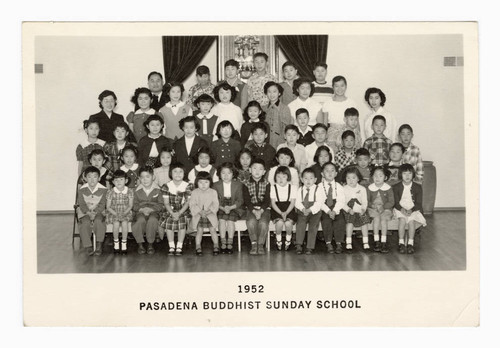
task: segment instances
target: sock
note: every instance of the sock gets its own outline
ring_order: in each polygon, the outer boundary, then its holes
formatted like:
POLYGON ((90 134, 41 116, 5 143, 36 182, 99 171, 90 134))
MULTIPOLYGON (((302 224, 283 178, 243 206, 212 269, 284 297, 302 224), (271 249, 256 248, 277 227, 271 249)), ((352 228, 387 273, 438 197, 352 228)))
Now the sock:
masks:
POLYGON ((222 245, 226 245, 227 243, 227 242, 226 238, 221 238, 221 243, 222 245))
POLYGON ((376 242, 380 240, 380 238, 379 234, 374 234, 374 241, 376 242))
POLYGON ((399 240, 399 244, 403 244, 404 245, 405 244, 404 239, 405 238, 400 238, 399 240))
POLYGON ((114 239, 114 249, 119 249, 119 241, 118 239, 114 239))
POLYGON ((363 244, 368 244, 369 239, 367 238, 369 237, 362 237, 363 244))
POLYGON ((127 250, 127 243, 126 239, 124 242, 122 239, 121 246, 122 250, 127 250))
POLYGON ((282 240, 282 233, 278 233, 280 234, 276 234, 276 240, 277 242, 281 242, 282 240))
POLYGON ((227 247, 228 249, 232 249, 233 247, 233 238, 228 238, 227 243, 227 247))
POLYGON ((175 248, 175 242, 173 241, 169 241, 168 243, 170 248, 175 248))
POLYGON ((387 236, 381 236, 381 241, 382 243, 386 243, 387 236))
POLYGON ((414 239, 408 239, 408 245, 413 245, 414 241, 414 239))
POLYGON ((182 243, 181 242, 177 242, 177 248, 182 249, 182 243))
POLYGON ((292 234, 287 234, 286 237, 286 241, 289 242, 290 242, 292 238, 292 234))
POLYGON ((352 237, 346 237, 346 244, 352 244, 352 237))

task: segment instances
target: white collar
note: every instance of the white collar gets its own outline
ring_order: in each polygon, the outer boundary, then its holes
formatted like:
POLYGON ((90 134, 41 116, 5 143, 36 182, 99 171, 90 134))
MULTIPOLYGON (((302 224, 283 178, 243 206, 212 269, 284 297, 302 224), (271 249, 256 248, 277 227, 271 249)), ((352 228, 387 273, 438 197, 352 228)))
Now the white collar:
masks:
POLYGON ((376 183, 373 183, 369 185, 368 188, 370 191, 375 192, 379 190, 386 191, 390 189, 392 187, 389 184, 385 183, 379 188, 374 184, 376 183))
POLYGON ((310 191, 315 188, 316 188, 316 184, 314 184, 308 188, 306 188, 304 184, 302 187, 302 189, 303 191, 309 189, 310 191))
POLYGON ((210 163, 206 168, 202 168, 199 164, 195 166, 196 171, 204 171, 208 172, 212 169, 212 165, 210 163))
POLYGON ((372 107, 371 109, 371 113, 374 115, 383 115, 384 111, 384 109, 381 105, 377 111, 375 111, 372 107))
POLYGON ((134 171, 137 170, 138 166, 139 166, 138 163, 134 163, 130 169, 128 168, 124 165, 123 165, 119 168, 125 172, 128 172, 130 170, 134 171))
POLYGON ((301 127, 296 127, 298 128, 300 133, 304 136, 310 131, 312 132, 312 128, 309 126, 307 126, 307 128, 305 132, 301 132, 303 131, 299 128, 301 127))
POLYGON ((153 115, 155 114, 155 110, 151 108, 148 111, 144 112, 140 109, 139 108, 136 112, 135 110, 135 114, 142 114, 153 115))
POLYGON ((120 192, 115 186, 113 189, 113 190, 115 193, 119 193, 126 194, 128 193, 128 188, 129 187, 125 186, 123 191, 120 192))
POLYGON ((186 181, 182 181, 180 185, 178 186, 177 187, 172 179, 167 185, 171 193, 175 194, 179 191, 183 191, 187 188, 188 184, 186 181))
POLYGON ((101 139, 98 138, 96 142, 94 143, 90 143, 87 136, 87 138, 83 139, 80 144, 83 148, 85 148, 90 145, 92 144, 96 144, 102 146, 100 147, 104 146, 105 143, 106 142, 101 139))
POLYGON ((201 113, 197 115, 197 118, 201 120, 203 120, 204 116, 205 117, 208 119, 212 118, 215 115, 211 112, 213 111, 210 111, 209 114, 206 115, 202 115, 201 113))
POLYGON ((93 191, 89 186, 88 183, 86 183, 80 187, 82 188, 80 189, 87 188, 93 193, 94 193, 99 189, 105 189, 107 188, 98 182, 93 191))
POLYGON ((331 185, 335 187, 337 183, 336 184, 335 180, 332 180, 331 182, 327 182, 323 177, 322 182, 325 188, 326 187, 329 185, 331 185))
MULTIPOLYGON (((155 188, 160 189, 160 187, 154 182, 153 182, 150 188, 150 190, 157 189, 155 188)), ((136 189, 136 191, 141 190, 139 189, 146 190, 144 186, 141 184, 139 184, 136 189)))
POLYGON ((180 102, 174 105, 171 104, 171 102, 168 102, 165 106, 170 108, 174 107, 179 108, 183 107, 186 104, 182 101, 178 101, 180 102))

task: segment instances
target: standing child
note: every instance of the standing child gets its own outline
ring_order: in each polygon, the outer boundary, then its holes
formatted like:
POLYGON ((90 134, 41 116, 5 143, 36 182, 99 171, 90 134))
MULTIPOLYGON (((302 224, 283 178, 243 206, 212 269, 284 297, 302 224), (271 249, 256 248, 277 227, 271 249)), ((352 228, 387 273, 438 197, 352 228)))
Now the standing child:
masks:
POLYGON ((290 61, 286 61, 282 66, 283 75, 285 80, 279 84, 283 87, 283 92, 280 101, 286 105, 287 105, 298 97, 293 93, 293 84, 295 80, 299 78, 297 74, 298 74, 298 68, 294 63, 290 61))
POLYGON ((218 116, 218 122, 226 120, 231 122, 234 128, 239 132, 243 123, 243 120, 241 108, 233 103, 234 99, 236 98, 237 92, 235 88, 226 83, 225 84, 221 84, 215 87, 214 90, 215 100, 219 103, 213 107, 213 113, 218 116))
POLYGON ((282 166, 289 167, 291 184, 297 187, 299 186, 300 182, 299 176, 296 168, 295 167, 295 160, 292 151, 288 148, 285 147, 278 150, 275 156, 275 162, 278 164, 269 170, 268 176, 268 180, 271 186, 275 184, 275 174, 278 168, 282 166))
POLYGON ((324 119, 322 110, 322 106, 319 102, 315 101, 312 97, 315 91, 314 86, 310 80, 304 78, 300 78, 294 81, 294 93, 298 98, 291 102, 288 106, 292 115, 295 114, 298 109, 303 108, 308 110, 309 120, 309 125, 312 126, 318 123, 324 123, 324 119))
POLYGON ((189 89, 187 100, 187 104, 196 110, 196 106, 195 106, 194 102, 199 96, 203 94, 207 94, 214 97, 213 91, 215 87, 215 85, 211 83, 210 78, 210 71, 208 67, 204 65, 201 65, 196 68, 196 77, 197 83, 189 89))
POLYGON ((402 159, 404 148, 401 143, 393 143, 390 148, 389 155, 390 162, 386 166, 390 173, 389 179, 387 181, 388 184, 392 186, 400 181, 399 171, 399 167, 403 164, 402 159))
POLYGON ((268 136, 268 131, 267 126, 263 123, 254 123, 252 130, 253 143, 250 145, 248 147, 252 154, 254 158, 263 160, 265 164, 266 170, 267 170, 271 167, 276 151, 270 144, 265 142, 268 136))
POLYGON ((314 142, 310 144, 305 147, 307 166, 311 166, 314 162, 314 156, 317 149, 321 146, 327 146, 331 153, 333 157, 335 154, 334 150, 326 144, 327 132, 327 126, 321 123, 319 123, 313 126, 313 134, 314 142))
POLYGON ((126 174, 128 183, 127 185, 130 189, 134 189, 138 186, 139 180, 139 166, 136 160, 137 156, 137 152, 136 148, 132 146, 127 146, 122 151, 122 161, 124 164, 119 169, 126 174))
POLYGON ((399 176, 401 181, 393 186, 395 202, 394 212, 399 221, 399 252, 403 254, 405 253, 412 254, 415 252, 414 247, 414 240, 415 230, 422 225, 426 227, 426 221, 422 213, 422 195, 423 191, 421 185, 413 181, 415 177, 415 170, 411 164, 406 163, 400 166, 399 176), (406 226, 408 226, 408 236, 407 243, 405 243, 406 235, 406 226))
POLYGON ((313 73, 315 80, 313 83, 315 90, 314 96, 312 98, 323 106, 326 102, 330 100, 334 95, 334 89, 331 84, 326 81, 328 65, 324 62, 316 62, 314 66, 313 73))
POLYGON ((269 104, 264 107, 264 111, 266 112, 266 120, 269 126, 270 137, 269 142, 275 149, 283 140, 286 126, 295 123, 291 116, 290 110, 287 105, 280 101, 279 99, 283 92, 283 87, 277 83, 269 80, 264 86, 264 92, 267 96, 269 100, 269 104))
POLYGON ((187 116, 179 121, 178 126, 184 132, 184 136, 176 140, 173 146, 174 151, 175 161, 181 163, 183 166, 186 179, 188 174, 194 167, 197 161, 197 157, 199 150, 203 147, 208 147, 208 143, 195 133, 201 128, 199 124, 194 116, 187 116))
POLYGON ((355 142, 354 147, 357 149, 362 148, 363 142, 362 135, 360 131, 359 120, 359 111, 355 108, 347 108, 344 113, 344 119, 345 123, 338 130, 338 132, 333 132, 333 128, 329 128, 328 133, 328 138, 327 143, 335 150, 339 149, 342 145, 342 134, 348 130, 354 133, 355 142))
POLYGON ((119 122, 115 124, 113 130, 113 134, 115 141, 104 144, 104 151, 108 158, 106 165, 113 172, 119 169, 121 165, 121 153, 123 149, 127 146, 136 146, 136 144, 128 141, 127 138, 130 132, 129 126, 124 122, 119 122))
POLYGON ((321 183, 322 179, 323 167, 326 163, 333 162, 333 158, 332 154, 330 150, 327 146, 323 145, 319 147, 318 147, 315 153, 313 160, 314 160, 314 164, 308 168, 312 169, 315 173, 316 180, 316 184, 317 184, 321 183))
MULTIPOLYGON (((91 166, 96 167, 100 173, 99 177, 98 182, 105 187, 109 188, 109 181, 111 178, 111 173, 104 165, 107 160, 104 151, 100 149, 95 149, 87 156, 91 166)), ((78 184, 81 185, 86 184, 84 172, 80 176, 78 180, 78 184)))
POLYGON ((323 190, 318 189, 318 187, 315 183, 317 178, 314 172, 311 168, 306 168, 302 173, 302 180, 303 186, 298 189, 297 197, 295 205, 297 209, 296 244, 296 254, 303 254, 303 244, 307 230, 307 235, 306 255, 311 255, 315 247, 316 237, 318 230, 322 212, 321 210, 322 206, 325 201, 325 194, 323 190))
POLYGON ((386 97, 384 93, 378 88, 368 88, 365 93, 365 97, 364 98, 371 110, 371 111, 365 118, 363 126, 362 133, 365 139, 369 138, 371 134, 371 126, 373 122, 373 118, 379 115, 384 117, 386 121, 387 137, 392 141, 396 141, 397 131, 396 125, 397 123, 395 117, 391 115, 388 111, 383 108, 386 102, 386 97))
POLYGON ((196 255, 202 255, 201 243, 205 227, 209 229, 213 243, 213 255, 218 255, 220 250, 219 251, 218 237, 215 228, 218 226, 217 213, 219 209, 219 203, 216 191, 211 188, 212 184, 212 178, 210 174, 206 172, 199 172, 195 181, 195 185, 197 188, 193 190, 189 203, 189 207, 192 215, 192 226, 197 231, 195 241, 196 239, 196 255))
POLYGON ((135 90, 134 95, 131 99, 131 101, 135 106, 135 112, 133 111, 128 114, 126 118, 127 121, 134 134, 136 141, 139 142, 141 138, 147 135, 147 133, 144 127, 144 123, 150 115, 157 114, 155 110, 151 108, 152 96, 152 92, 147 88, 142 87, 135 90))
MULTIPOLYGON (((252 128, 254 124, 259 122, 263 123, 267 126, 269 125, 265 121, 266 115, 261 106, 257 101, 250 101, 246 107, 243 114, 244 122, 241 128, 241 140, 240 138, 241 146, 243 147, 247 146, 252 139, 253 141, 252 132, 252 128)), ((268 142, 268 140, 265 141, 268 142)))
POLYGON ((253 63, 256 71, 248 80, 247 84, 248 100, 249 102, 253 100, 258 101, 262 108, 269 103, 269 101, 263 89, 265 84, 270 81, 277 81, 275 77, 271 74, 267 72, 268 55, 262 52, 258 52, 253 55, 253 63))
POLYGON ((219 122, 219 117, 213 113, 213 106, 215 105, 215 101, 210 95, 206 94, 202 94, 194 102, 198 109, 196 116, 197 121, 200 125, 200 130, 198 131, 198 135, 205 140, 208 145, 211 146, 213 141, 217 140, 216 131, 216 127, 219 122))
POLYGON ((355 153, 357 149, 355 147, 355 135, 353 131, 347 130, 342 133, 342 145, 335 154, 334 158, 335 162, 338 166, 339 172, 340 172, 345 168, 350 165, 355 163, 355 153))
POLYGON ((159 224, 160 215, 163 209, 163 201, 160 187, 154 181, 154 175, 152 167, 143 167, 139 170, 140 184, 134 192, 134 197, 133 212, 135 217, 135 221, 132 226, 132 232, 138 245, 138 253, 152 255, 155 251, 153 245, 159 224), (144 248, 144 234, 146 234, 147 248, 144 248))
POLYGON ((176 82, 171 82, 166 85, 166 89, 165 91, 169 96, 170 101, 161 108, 159 112, 162 116, 165 124, 164 131, 165 137, 175 140, 182 136, 182 131, 179 130, 178 126, 178 122, 185 117, 193 115, 193 112, 190 104, 187 104, 182 101, 182 96, 184 92, 184 87, 182 83, 176 82))
POLYGON ((168 255, 172 255, 181 256, 183 253, 182 249, 188 222, 190 217, 189 202, 192 190, 192 185, 184 181, 185 171, 182 164, 175 163, 170 166, 170 176, 172 180, 161 187, 164 204, 166 211, 162 219, 161 226, 166 232, 169 248, 168 255), (177 230, 177 243, 175 243, 174 234, 177 230))
POLYGON ((284 227, 286 233, 285 250, 288 250, 291 244, 293 223, 294 225, 297 220, 297 215, 294 208, 295 204, 298 185, 291 184, 292 177, 291 170, 288 166, 279 166, 276 170, 272 181, 277 183, 276 184, 272 184, 270 194, 272 211, 271 209, 271 218, 275 225, 276 241, 277 249, 282 251, 282 232, 284 227))
POLYGON ((114 171, 112 182, 114 187, 107 192, 106 201, 106 207, 107 211, 106 224, 113 224, 114 254, 127 254, 127 246, 128 224, 132 219, 133 214, 132 212, 134 195, 134 191, 125 185, 128 181, 127 174, 121 170, 114 171), (120 228, 121 226, 121 244, 119 238, 120 228))
POLYGON ((399 129, 399 136, 401 140, 404 150, 403 159, 403 163, 408 163, 412 165, 415 170, 415 182, 422 184, 424 176, 424 167, 422 158, 420 150, 417 146, 412 143, 413 135, 413 130, 411 126, 407 124, 403 124, 399 129))
POLYGON ((299 132, 299 136, 297 142, 299 144, 303 145, 304 147, 314 142, 313 133, 312 129, 309 125, 309 112, 304 108, 300 108, 295 112, 296 118, 296 124, 298 128, 299 132))
POLYGON ((233 240, 235 232, 235 222, 240 219, 244 212, 242 208, 243 204, 243 198, 242 194, 243 187, 240 181, 236 180, 238 177, 238 171, 232 162, 225 162, 219 167, 218 174, 221 180, 214 184, 213 188, 217 191, 219 203, 219 209, 217 216, 219 220, 219 232, 221 240, 221 253, 233 254, 233 240), (226 231, 227 233, 227 240, 226 237, 226 231))
POLYGON ((219 82, 219 84, 227 83, 228 84, 236 89, 237 93, 233 103, 237 106, 241 108, 242 106, 247 104, 248 94, 246 84, 241 80, 240 80, 238 76, 240 64, 234 59, 229 59, 231 60, 226 61, 224 65, 225 69, 225 79, 219 82))
POLYGON ((251 173, 250 168, 252 163, 253 157, 252 152, 248 149, 245 148, 239 153, 237 163, 236 161, 235 165, 238 170, 238 174, 237 179, 242 182, 249 180, 251 177, 251 173))
POLYGON ((305 147, 302 145, 297 143, 299 135, 299 130, 296 125, 290 124, 285 127, 285 143, 278 145, 277 150, 278 151, 283 148, 287 148, 291 150, 293 154, 295 161, 295 167, 300 174, 306 167, 307 163, 305 153, 305 147))
POLYGON ((98 138, 99 134, 99 124, 97 121, 85 120, 83 124, 84 129, 87 134, 87 138, 78 145, 76 149, 76 156, 78 164, 78 177, 90 164, 88 159, 88 155, 95 149, 103 149, 106 142, 98 138))
POLYGON ((217 169, 210 163, 213 163, 213 157, 211 152, 208 147, 203 147, 199 149, 199 150, 195 158, 196 160, 196 164, 193 169, 189 172, 188 177, 188 182, 195 186, 196 186, 195 181, 198 176, 199 172, 206 172, 210 175, 212 182, 217 182, 219 179, 217 175, 217 169))
POLYGON ((162 148, 159 155, 160 161, 161 166, 157 168, 154 168, 154 180, 155 184, 161 188, 164 184, 168 183, 171 179, 169 175, 170 170, 170 166, 172 162, 172 151, 167 148, 162 148))
POLYGON ((215 157, 215 167, 218 168, 221 164, 226 162, 230 162, 234 164, 237 160, 237 157, 241 150, 240 142, 232 138, 234 137, 235 131, 231 122, 226 120, 219 123, 217 127, 217 135, 218 139, 212 145, 212 152, 215 157))
POLYGON ((372 125, 373 135, 365 140, 363 147, 369 150, 372 164, 378 166, 387 164, 389 161, 389 151, 392 141, 383 134, 386 128, 386 121, 384 116, 377 115, 373 119, 372 125))
POLYGON ((164 126, 164 122, 162 117, 158 115, 150 115, 144 124, 148 135, 142 138, 138 145, 138 162, 140 166, 150 166, 154 168, 158 166, 158 162, 159 150, 163 148, 172 149, 173 140, 162 135, 162 130, 164 126))
POLYGON ((374 248, 376 252, 388 253, 389 249, 387 243, 387 235, 388 223, 392 216, 392 210, 394 206, 394 195, 391 186, 385 182, 388 178, 389 174, 385 168, 381 167, 373 167, 371 175, 373 180, 372 184, 368 186, 368 212, 370 217, 373 218, 374 248), (381 231, 381 238, 379 235, 379 227, 381 231))

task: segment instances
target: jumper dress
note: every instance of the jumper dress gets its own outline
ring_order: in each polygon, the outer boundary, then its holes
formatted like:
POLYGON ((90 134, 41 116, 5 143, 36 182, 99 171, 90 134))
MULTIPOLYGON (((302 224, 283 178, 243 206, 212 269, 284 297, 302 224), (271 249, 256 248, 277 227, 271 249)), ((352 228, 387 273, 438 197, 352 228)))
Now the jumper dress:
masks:
MULTIPOLYGON (((168 184, 164 184, 161 189, 163 196, 168 196, 170 205, 174 213, 182 209, 183 205, 191 196, 192 188, 191 184, 187 184, 184 192, 177 191, 176 193, 170 192, 168 184)), ((176 222, 167 210, 164 212, 161 224, 161 228, 162 227, 167 230, 177 231, 187 229, 188 221, 191 217, 190 211, 188 208, 179 218, 176 222)))
MULTIPOLYGON (((286 200, 287 201, 280 201, 279 195, 278 192, 277 187, 275 184, 274 186, 276 197, 276 204, 281 211, 286 211, 289 207, 291 203, 290 201, 291 193, 291 186, 292 185, 288 184, 288 196, 286 200)), ((271 218, 275 224, 278 220, 282 220, 282 216, 279 214, 273 209, 271 209, 271 218)), ((297 214, 294 208, 292 210, 287 216, 287 220, 291 220, 294 224, 297 220, 297 214)))

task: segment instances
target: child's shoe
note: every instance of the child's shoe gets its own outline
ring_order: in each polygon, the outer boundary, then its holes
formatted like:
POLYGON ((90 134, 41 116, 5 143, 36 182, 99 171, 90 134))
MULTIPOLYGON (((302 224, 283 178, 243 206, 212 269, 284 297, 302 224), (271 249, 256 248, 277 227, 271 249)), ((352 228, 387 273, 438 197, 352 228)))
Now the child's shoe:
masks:
POLYGON ((201 248, 197 248, 196 250, 196 254, 197 256, 201 256, 202 254, 202 249, 201 248))
POLYGON ((250 255, 256 255, 258 254, 257 245, 256 243, 252 243, 251 249, 250 251, 250 255))
POLYGON ((122 255, 126 255, 127 253, 127 241, 125 240, 126 241, 122 241, 121 244, 121 253, 122 255))
POLYGON ((300 255, 303 253, 303 249, 302 245, 296 245, 296 252, 299 256, 300 255))
POLYGON ((335 253, 337 254, 341 254, 343 251, 341 243, 336 243, 335 253))
POLYGON ((181 256, 183 255, 183 251, 182 248, 178 247, 175 249, 175 256, 181 256))
POLYGON ((175 249, 174 247, 170 247, 168 253, 169 256, 174 256, 175 254, 175 249))
POLYGON ((414 246, 412 245, 408 245, 407 248, 407 254, 414 254, 415 252, 414 246))
POLYGON ((146 253, 146 250, 144 246, 144 243, 138 243, 138 254, 142 255, 146 253))
POLYGON ((346 253, 348 254, 352 254, 353 252, 352 244, 351 243, 347 243, 349 244, 346 244, 346 253))
POLYGON ((114 254, 120 254, 120 245, 119 240, 114 240, 114 244, 113 242, 114 248, 114 254))
POLYGON ((88 256, 92 256, 94 253, 93 247, 92 246, 84 248, 86 249, 86 252, 88 256))
POLYGON ((94 253, 95 256, 100 256, 102 253, 102 248, 103 242, 96 242, 96 249, 94 253))
POLYGON ((399 244, 398 250, 400 254, 406 254, 407 250, 404 244, 399 244))
POLYGON ((152 243, 148 243, 147 250, 147 254, 150 255, 154 254, 155 252, 155 250, 152 243))
POLYGON ((258 255, 265 255, 266 253, 264 246, 265 245, 260 244, 262 245, 258 245, 258 249, 257 251, 258 255))
POLYGON ((227 252, 227 248, 226 244, 221 244, 220 253, 222 254, 226 254, 227 252))
POLYGON ((381 250, 380 248, 381 253, 388 253, 389 251, 389 249, 387 243, 381 243, 381 250))
POLYGON ((370 249, 370 247, 368 243, 364 243, 363 245, 363 249, 366 251, 369 251, 370 249))
POLYGON ((326 245, 327 247, 327 251, 329 254, 333 254, 334 252, 334 248, 332 244, 331 243, 327 243, 326 245))
POLYGON ((381 250, 381 242, 379 241, 375 241, 373 250, 376 252, 380 252, 381 250))
POLYGON ((232 244, 228 244, 227 246, 226 253, 229 254, 233 254, 233 246, 232 244))
POLYGON ((313 251, 312 249, 306 248, 305 254, 308 255, 312 255, 313 251))
POLYGON ((277 249, 281 251, 282 249, 282 243, 281 241, 277 241, 276 244, 277 249))
POLYGON ((288 251, 291 245, 291 241, 285 241, 285 248, 284 246, 285 251, 288 251))
POLYGON ((213 255, 215 256, 219 255, 219 249, 218 247, 214 247, 213 250, 213 255))
POLYGON ((325 239, 324 236, 323 231, 318 231, 317 236, 317 240, 322 241, 326 240, 325 239))

